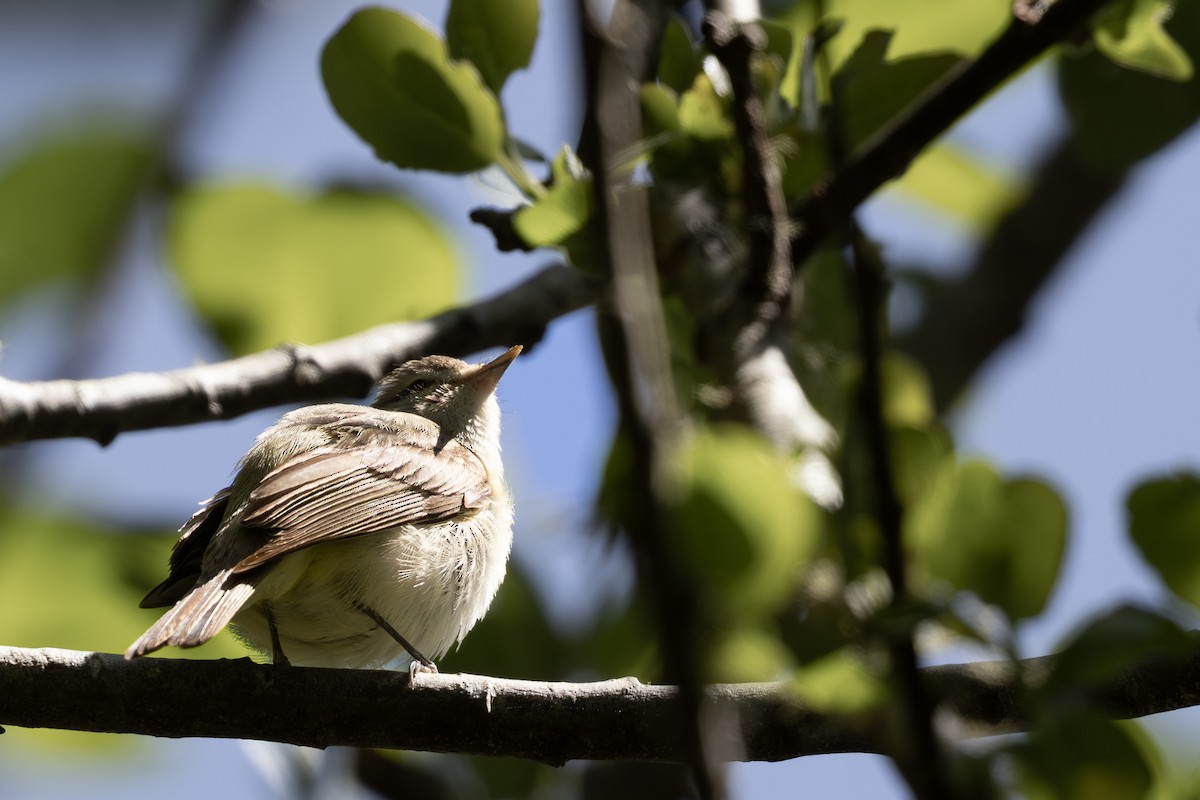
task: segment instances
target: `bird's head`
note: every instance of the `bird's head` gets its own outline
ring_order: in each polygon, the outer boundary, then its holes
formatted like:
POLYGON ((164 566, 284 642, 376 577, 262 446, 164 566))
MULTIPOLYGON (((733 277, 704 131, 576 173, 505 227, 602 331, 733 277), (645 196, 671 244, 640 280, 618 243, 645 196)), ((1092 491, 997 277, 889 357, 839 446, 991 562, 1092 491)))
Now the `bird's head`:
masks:
POLYGON ((487 435, 493 427, 498 431, 498 407, 494 398, 494 391, 505 370, 522 350, 518 344, 492 361, 482 364, 472 364, 447 356, 429 356, 404 363, 382 379, 373 406, 384 410, 416 414, 439 424, 446 433, 453 436, 487 435))

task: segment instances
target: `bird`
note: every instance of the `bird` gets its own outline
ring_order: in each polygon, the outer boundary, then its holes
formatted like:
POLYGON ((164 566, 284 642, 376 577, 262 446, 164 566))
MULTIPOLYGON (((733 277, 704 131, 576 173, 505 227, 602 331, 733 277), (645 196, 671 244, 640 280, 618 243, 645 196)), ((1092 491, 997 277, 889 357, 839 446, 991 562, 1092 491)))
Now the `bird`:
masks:
POLYGON ((169 560, 168 577, 146 595, 141 608, 171 608, 127 649, 126 660, 169 646, 194 647, 206 642, 228 625, 241 640, 279 665, 374 669, 403 666, 436 671, 436 660, 462 639, 486 612, 503 580, 512 543, 513 503, 503 475, 497 382, 522 349, 518 344, 488 363, 472 364, 437 354, 406 362, 382 378, 372 405, 320 404, 293 410, 260 435, 240 462, 232 483, 208 499, 182 528, 169 560))

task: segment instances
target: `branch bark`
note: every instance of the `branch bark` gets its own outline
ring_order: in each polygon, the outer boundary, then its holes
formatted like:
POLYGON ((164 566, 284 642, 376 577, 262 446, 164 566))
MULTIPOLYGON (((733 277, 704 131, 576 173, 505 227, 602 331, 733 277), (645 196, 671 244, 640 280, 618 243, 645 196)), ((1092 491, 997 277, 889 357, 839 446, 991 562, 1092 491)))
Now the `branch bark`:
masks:
POLYGON ((223 362, 160 373, 132 373, 103 379, 17 382, 0 378, 0 444, 52 438, 87 437, 105 445, 124 432, 230 418, 258 409, 286 403, 342 396, 362 397, 387 370, 401 362, 434 352, 461 357, 488 347, 537 343, 550 322, 594 301, 592 284, 578 271, 556 264, 497 296, 420 321, 390 323, 344 338, 312 346, 291 344, 223 362))
MULTIPOLYGON (((357 746, 528 758, 556 765, 575 759, 685 762, 686 752, 678 723, 678 687, 644 685, 634 678, 587 683, 532 682, 470 675, 422 674, 414 686, 406 673, 285 667, 255 664, 248 659, 203 661, 155 658, 127 661, 116 655, 65 650, 0 647, 0 724, 157 736, 259 739, 316 747, 357 746)), ((879 752, 880 724, 804 706, 783 683, 713 685, 705 689, 704 702, 728 726, 719 733, 734 742, 741 761, 773 761, 838 752, 879 752)), ((921 674, 931 693, 953 717, 956 736, 970 738, 1030 730, 1020 699, 1051 676, 1056 658, 1047 656, 1015 662, 981 662, 922 668, 921 674)), ((1183 652, 1150 656, 1121 671, 1086 693, 1112 719, 1128 719, 1200 704, 1200 642, 1183 652)))
POLYGON ((1052 46, 1069 38, 1110 0, 1058 0, 1040 14, 1019 1, 1014 7, 1017 12, 1004 32, 974 61, 963 62, 879 131, 840 168, 815 184, 792 210, 798 229, 792 240, 793 257, 799 267, 814 253, 830 232, 841 226, 859 204, 886 182, 902 175, 915 157, 986 96, 1052 46))

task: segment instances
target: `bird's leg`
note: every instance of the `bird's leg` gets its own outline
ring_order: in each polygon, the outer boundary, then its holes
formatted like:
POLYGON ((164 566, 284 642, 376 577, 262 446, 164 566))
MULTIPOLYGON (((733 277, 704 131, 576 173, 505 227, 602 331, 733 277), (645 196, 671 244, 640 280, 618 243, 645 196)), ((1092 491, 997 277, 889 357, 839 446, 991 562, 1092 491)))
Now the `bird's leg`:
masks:
POLYGON ((282 649, 281 643, 273 612, 268 603, 264 601, 262 604, 263 610, 268 624, 272 647, 272 664, 280 666, 290 666, 290 662, 285 655, 282 649))
POLYGON ((409 653, 414 660, 414 666, 418 664, 422 670, 437 672, 437 668, 433 661, 424 656, 375 610, 359 601, 353 601, 354 606, 375 622, 409 653))

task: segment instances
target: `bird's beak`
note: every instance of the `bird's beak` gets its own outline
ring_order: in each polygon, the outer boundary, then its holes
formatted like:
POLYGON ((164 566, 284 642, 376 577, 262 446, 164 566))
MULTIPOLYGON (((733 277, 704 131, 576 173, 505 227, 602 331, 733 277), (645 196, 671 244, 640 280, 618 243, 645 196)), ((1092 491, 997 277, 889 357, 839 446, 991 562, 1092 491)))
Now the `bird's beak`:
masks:
POLYGON ((508 367, 522 350, 522 346, 516 345, 490 362, 478 366, 463 382, 481 393, 482 398, 493 392, 502 376, 508 367))

